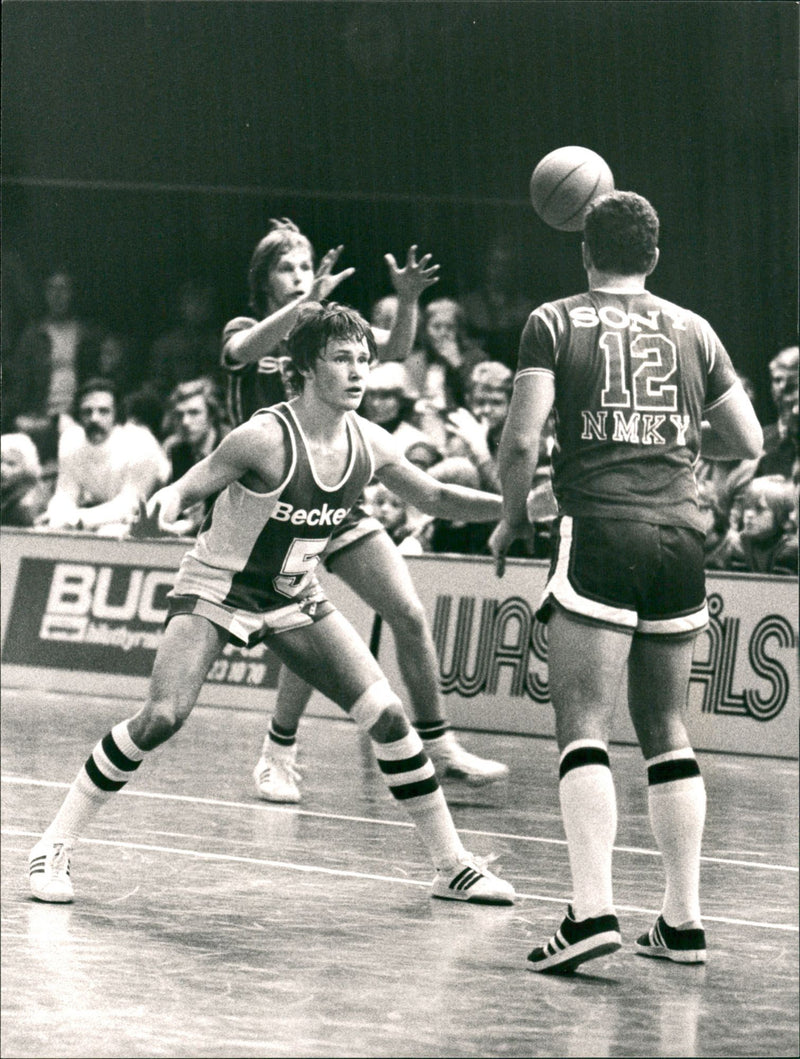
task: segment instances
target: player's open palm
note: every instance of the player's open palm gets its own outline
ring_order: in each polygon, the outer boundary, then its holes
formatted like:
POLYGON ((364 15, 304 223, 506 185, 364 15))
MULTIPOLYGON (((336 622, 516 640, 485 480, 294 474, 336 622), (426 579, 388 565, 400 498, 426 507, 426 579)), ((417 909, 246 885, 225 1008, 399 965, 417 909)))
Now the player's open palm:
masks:
POLYGON ((425 289, 438 282, 440 265, 430 263, 432 254, 425 254, 418 262, 416 258, 417 244, 409 247, 405 265, 401 268, 392 254, 388 253, 384 255, 389 271, 392 284, 398 296, 408 301, 414 301, 422 294, 425 289))
POLYGON ((355 268, 351 267, 334 274, 333 269, 337 262, 343 249, 343 244, 328 251, 322 258, 317 268, 309 295, 311 300, 322 301, 326 300, 337 286, 355 273, 355 268))

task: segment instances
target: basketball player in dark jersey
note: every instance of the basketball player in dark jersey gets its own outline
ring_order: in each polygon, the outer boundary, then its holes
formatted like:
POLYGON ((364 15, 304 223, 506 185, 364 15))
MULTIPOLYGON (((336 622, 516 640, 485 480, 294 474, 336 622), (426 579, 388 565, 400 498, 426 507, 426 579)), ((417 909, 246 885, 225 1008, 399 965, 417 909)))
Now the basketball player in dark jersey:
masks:
POLYGON ((172 591, 166 626, 153 666, 148 699, 138 714, 117 724, 94 748, 54 819, 30 854, 30 884, 34 898, 59 904, 73 900, 69 853, 109 795, 125 786, 148 752, 167 741, 187 721, 209 670, 230 640, 248 646, 265 640, 282 662, 343 708, 368 737, 390 792, 408 810, 435 868, 432 896, 480 903, 511 904, 515 895, 512 885, 496 877, 461 844, 433 766, 400 703, 361 637, 327 599, 314 573, 334 527, 341 523, 373 475, 410 503, 431 514, 482 521, 496 521, 501 507, 499 496, 440 483, 409 463, 390 434, 356 414, 376 349, 370 326, 351 308, 310 302, 302 311, 287 342, 299 397, 255 416, 231 432, 210 455, 152 497, 141 523, 174 523, 185 509, 215 494, 214 505, 192 549, 184 556, 172 591))
POLYGON ((557 934, 527 957, 529 970, 559 973, 620 947, 621 939, 613 901, 611 864, 616 825, 616 804, 607 748, 617 688, 627 678, 629 710, 648 769, 649 816, 666 872, 666 894, 655 926, 636 943, 638 953, 686 963, 702 963, 707 956, 699 902, 699 862, 706 801, 704 786, 683 721, 695 638, 707 622, 702 529, 692 466, 701 448, 709 455, 752 458, 761 450, 761 427, 722 344, 707 321, 646 291, 645 280, 658 263, 658 216, 648 200, 630 192, 614 192, 595 200, 585 218, 583 260, 590 287, 585 293, 540 306, 531 314, 522 336, 511 408, 501 442, 499 458, 505 513, 490 542, 501 576, 510 542, 527 531, 525 502, 537 457, 539 436, 552 407, 557 421, 552 481, 559 508, 558 537, 538 617, 548 625, 550 689, 560 756, 559 794, 572 874, 573 900, 557 934))
MULTIPOLYGON (((473 786, 506 778, 507 765, 472 754, 463 747, 447 724, 440 693, 438 663, 429 624, 406 564, 380 522, 357 503, 335 531, 321 561, 333 572, 393 629, 401 675, 408 690, 412 717, 440 777, 458 778, 473 786)), ((350 268, 335 272, 342 246, 326 252, 315 271, 312 243, 290 220, 274 221, 252 254, 249 272, 250 307, 255 315, 233 318, 223 330, 222 362, 228 378, 228 404, 233 423, 240 423, 258 410, 286 398, 281 365, 281 343, 306 300, 325 300, 354 270, 350 268)), ((301 801, 300 774, 296 766, 298 724, 313 692, 311 686, 290 670, 281 669, 276 705, 253 776, 258 796, 269 801, 295 803, 301 801)), ((416 331, 419 296, 438 279, 439 266, 430 264, 430 254, 416 260, 416 247, 411 247, 402 269, 390 253, 385 258, 398 300, 397 315, 391 330, 376 332, 380 358, 403 360, 411 351, 416 331)))

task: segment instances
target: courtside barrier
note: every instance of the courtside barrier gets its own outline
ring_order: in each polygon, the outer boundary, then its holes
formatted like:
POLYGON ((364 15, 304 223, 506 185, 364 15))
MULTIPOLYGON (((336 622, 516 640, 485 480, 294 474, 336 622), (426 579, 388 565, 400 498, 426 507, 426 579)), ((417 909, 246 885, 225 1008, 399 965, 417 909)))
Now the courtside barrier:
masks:
MULTIPOLYGON (((2 550, 2 686, 136 698, 144 696, 174 574, 189 542, 179 540, 129 541, 78 534, 3 529, 0 535, 2 550)), ((450 721, 458 728, 552 736, 553 713, 548 700, 546 630, 532 615, 545 582, 547 563, 510 560, 503 580, 496 579, 490 559, 425 555, 408 559, 410 570, 431 622, 440 663, 441 684, 450 721)), ((697 641, 688 706, 689 732, 697 749, 786 757, 798 755, 797 583, 794 579, 711 573, 708 579, 710 625, 697 641)), ((269 711, 273 706, 279 668, 276 658, 263 645, 249 651, 229 647, 213 667, 199 699, 203 704, 269 711)), ((403 693, 390 629, 336 578, 323 573, 326 590, 377 654, 392 684, 403 693)), ((614 741, 636 742, 625 707, 623 687, 615 718, 614 741)), ((319 715, 342 716, 332 703, 315 694, 308 712, 319 715)))

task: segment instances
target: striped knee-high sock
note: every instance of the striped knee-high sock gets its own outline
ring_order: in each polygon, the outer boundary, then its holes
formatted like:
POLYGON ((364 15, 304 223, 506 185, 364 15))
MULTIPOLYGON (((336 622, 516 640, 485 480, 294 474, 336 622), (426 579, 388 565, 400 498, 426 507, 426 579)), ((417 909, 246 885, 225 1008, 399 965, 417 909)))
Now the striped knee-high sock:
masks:
POLYGON ((145 752, 136 746, 128 732, 128 720, 117 725, 96 745, 71 786, 59 811, 43 837, 64 842, 68 846, 74 846, 90 822, 112 794, 124 787, 143 759, 145 752))
POLYGON ((617 824, 616 798, 607 749, 602 740, 582 739, 568 744, 561 753, 559 792, 562 817, 567 840, 573 887, 573 909, 575 918, 579 920, 613 912, 612 856, 617 824))
POLYGON ((436 869, 448 869, 456 866, 466 853, 456 830, 432 763, 425 752, 419 734, 412 729, 401 739, 387 743, 372 742, 378 765, 393 797, 407 810, 412 819, 436 869))
POLYGON ((700 854, 706 809, 706 792, 701 773, 692 749, 688 747, 662 754, 647 760, 649 813, 652 830, 663 859, 666 885, 662 914, 670 926, 701 925, 699 892, 700 854))

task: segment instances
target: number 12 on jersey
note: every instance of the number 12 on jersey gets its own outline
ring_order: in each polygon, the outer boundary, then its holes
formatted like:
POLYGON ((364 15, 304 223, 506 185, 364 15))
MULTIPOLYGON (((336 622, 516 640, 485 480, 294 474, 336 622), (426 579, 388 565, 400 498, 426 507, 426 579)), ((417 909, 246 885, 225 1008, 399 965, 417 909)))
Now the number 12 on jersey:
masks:
POLYGON ((677 371, 677 357, 675 344, 663 334, 640 334, 630 344, 630 360, 642 362, 632 371, 632 379, 630 384, 626 376, 625 350, 623 336, 620 332, 606 331, 599 336, 598 345, 605 357, 605 385, 601 395, 602 407, 632 409, 636 411, 647 412, 677 412, 677 385, 667 382, 677 371))

